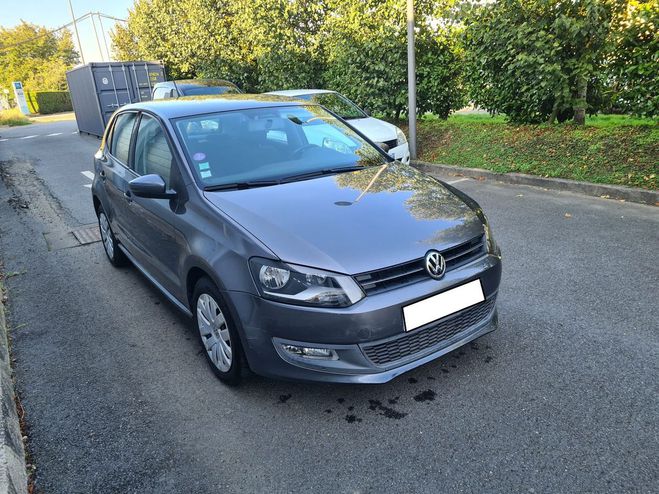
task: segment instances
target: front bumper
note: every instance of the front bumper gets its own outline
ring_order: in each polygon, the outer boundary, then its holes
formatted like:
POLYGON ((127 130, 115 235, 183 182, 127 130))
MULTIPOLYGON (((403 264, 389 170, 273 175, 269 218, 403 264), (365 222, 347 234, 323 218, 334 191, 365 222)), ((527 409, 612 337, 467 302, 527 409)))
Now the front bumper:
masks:
POLYGON ((227 292, 242 329, 243 345, 250 368, 256 373, 264 376, 296 380, 351 383, 384 383, 403 373, 437 358, 495 329, 498 323, 495 303, 501 275, 501 262, 499 256, 487 255, 446 274, 442 280, 428 280, 367 297, 351 307, 340 309, 317 308, 297 306, 270 301, 249 293, 241 292, 227 292), (406 333, 404 329, 402 307, 475 279, 480 279, 486 301, 406 333), (334 360, 304 358, 284 351, 283 344, 332 349, 339 358, 334 360))

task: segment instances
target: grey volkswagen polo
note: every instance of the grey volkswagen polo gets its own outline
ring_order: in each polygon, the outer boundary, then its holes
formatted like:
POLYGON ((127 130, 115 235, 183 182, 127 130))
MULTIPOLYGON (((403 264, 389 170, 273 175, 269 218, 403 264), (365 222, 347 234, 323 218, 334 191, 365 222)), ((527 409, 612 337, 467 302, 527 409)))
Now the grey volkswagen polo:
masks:
POLYGON ((94 162, 93 199, 105 252, 113 266, 130 261, 178 308, 191 317, 213 371, 224 383, 237 384, 244 368, 265 376, 299 380, 353 383, 384 383, 497 328, 496 298, 501 276, 501 256, 483 212, 475 201, 454 188, 389 157, 355 129, 320 106, 271 96, 236 95, 217 98, 187 98, 126 105, 111 118, 94 162))

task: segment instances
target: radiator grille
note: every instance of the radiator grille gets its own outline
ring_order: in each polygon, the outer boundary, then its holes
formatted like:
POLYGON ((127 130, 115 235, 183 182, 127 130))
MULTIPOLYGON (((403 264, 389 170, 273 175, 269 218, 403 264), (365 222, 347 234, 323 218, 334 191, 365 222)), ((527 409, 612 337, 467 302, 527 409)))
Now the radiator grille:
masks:
MULTIPOLYGON (((360 284, 366 295, 375 294, 421 281, 430 278, 424 267, 424 258, 412 261, 382 269, 356 275, 355 280, 360 284)), ((473 238, 469 241, 441 252, 446 262, 446 272, 452 270, 480 257, 486 253, 485 235, 473 238)))
POLYGON ((368 358, 376 365, 385 365, 425 351, 432 347, 437 345, 468 329, 487 318, 493 310, 495 303, 495 298, 493 297, 485 301, 450 316, 445 317, 432 326, 427 328, 406 333, 395 339, 379 343, 361 345, 362 349, 368 358))

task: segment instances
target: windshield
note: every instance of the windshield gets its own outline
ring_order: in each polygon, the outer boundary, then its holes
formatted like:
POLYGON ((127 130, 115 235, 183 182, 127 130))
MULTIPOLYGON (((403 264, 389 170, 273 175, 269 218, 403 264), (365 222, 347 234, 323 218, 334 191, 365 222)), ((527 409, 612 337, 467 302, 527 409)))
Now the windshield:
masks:
POLYGON ((331 92, 329 93, 317 93, 295 96, 296 99, 300 99, 312 101, 325 107, 342 118, 345 119, 366 118, 367 116, 362 110, 349 100, 338 93, 331 92))
POLYGON ((189 86, 191 87, 179 88, 179 89, 185 96, 202 95, 209 95, 232 94, 238 94, 241 92, 234 87, 228 86, 217 86, 213 87, 205 86, 189 86))
POLYGON ((200 115, 175 120, 176 129, 198 181, 206 187, 228 184, 264 181, 279 181, 300 175, 318 172, 336 172, 353 167, 380 165, 388 161, 379 151, 346 125, 318 105, 262 108, 200 115))

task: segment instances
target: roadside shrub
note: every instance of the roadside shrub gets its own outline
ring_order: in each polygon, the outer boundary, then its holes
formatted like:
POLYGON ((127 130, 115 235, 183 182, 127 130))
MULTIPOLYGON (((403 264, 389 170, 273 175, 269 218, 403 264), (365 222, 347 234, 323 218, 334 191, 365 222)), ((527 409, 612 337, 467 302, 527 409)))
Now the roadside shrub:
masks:
POLYGON ((28 104, 28 108, 31 113, 48 114, 68 111, 72 111, 72 106, 70 96, 68 91, 28 91, 26 94, 26 99, 28 104))
POLYGON ((14 108, 7 110, 0 110, 0 126, 11 126, 26 125, 31 123, 27 117, 22 114, 18 108, 14 108))

